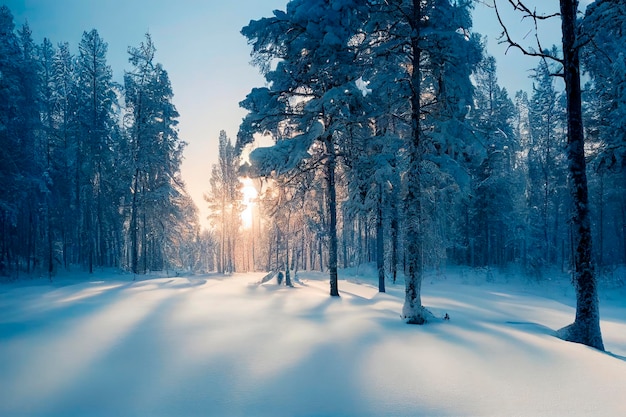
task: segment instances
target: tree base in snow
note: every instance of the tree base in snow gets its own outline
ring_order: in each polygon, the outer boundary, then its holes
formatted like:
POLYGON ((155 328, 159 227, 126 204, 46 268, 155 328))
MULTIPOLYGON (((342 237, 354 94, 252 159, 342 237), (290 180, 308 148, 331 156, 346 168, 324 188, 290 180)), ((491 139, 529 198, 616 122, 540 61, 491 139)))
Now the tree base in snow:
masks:
POLYGON ((579 343, 602 351, 604 350, 600 329, 589 328, 594 326, 581 325, 580 323, 575 322, 556 331, 557 337, 563 340, 575 343, 579 343))
POLYGON ((403 318, 407 324, 419 325, 423 325, 429 322, 436 320, 436 318, 429 310, 422 306, 421 306, 412 314, 407 314, 405 313, 403 318))

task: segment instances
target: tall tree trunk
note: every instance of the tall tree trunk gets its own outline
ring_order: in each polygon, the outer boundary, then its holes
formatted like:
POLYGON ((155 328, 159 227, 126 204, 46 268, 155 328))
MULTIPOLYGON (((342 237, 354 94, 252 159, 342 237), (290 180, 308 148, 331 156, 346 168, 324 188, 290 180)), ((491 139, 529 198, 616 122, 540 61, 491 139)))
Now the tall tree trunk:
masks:
POLYGON ((141 151, 142 139, 141 135, 142 131, 142 102, 143 92, 140 90, 137 102, 138 106, 136 110, 136 114, 135 118, 136 122, 135 131, 135 140, 133 152, 133 161, 135 165, 135 172, 133 184, 133 193, 131 211, 131 260, 131 265, 133 273, 137 275, 139 266, 138 263, 139 258, 138 247, 139 240, 138 237, 138 210, 141 202, 138 199, 140 183, 140 175, 142 175, 139 162, 141 157, 140 153, 141 151))
POLYGON ((275 254, 275 262, 274 269, 277 271, 281 270, 280 269, 280 263, 279 259, 280 251, 280 231, 277 225, 275 229, 276 231, 275 254))
POLYGON ((318 236, 317 242, 317 246, 318 246, 317 250, 319 265, 319 270, 320 272, 324 272, 324 266, 323 241, 321 236, 318 236))
POLYGON ((285 262, 285 285, 291 287, 293 286, 291 281, 290 266, 290 261, 289 252, 290 250, 289 245, 289 241, 287 238, 285 245, 286 245, 285 262))
POLYGON ((334 141, 331 134, 327 139, 326 143, 328 158, 326 167, 328 172, 326 174, 327 184, 329 219, 329 263, 330 293, 331 296, 339 296, 338 284, 337 261, 337 249, 338 245, 337 232, 337 212, 336 191, 335 180, 336 158, 334 146, 334 141))
POLYGON ((407 175, 407 193, 405 197, 405 208, 407 216, 406 223, 406 249, 407 275, 405 281, 405 300, 402 314, 408 324, 424 324, 427 320, 427 310, 421 305, 421 287, 423 275, 423 240, 421 226, 422 222, 421 195, 421 131, 420 121, 421 105, 420 101, 421 85, 421 75, 420 71, 421 49, 420 43, 421 31, 421 0, 413 0, 413 13, 410 24, 412 29, 411 38, 412 58, 411 91, 411 124, 412 134, 411 141, 408 145, 409 165, 407 175))
POLYGON ((378 273, 379 291, 385 293, 385 268, 384 257, 383 212, 383 188, 381 184, 379 184, 379 192, 377 206, 376 229, 376 256, 378 273))
POLYGON ((288 210, 286 229, 285 240, 285 282, 286 286, 292 287, 292 284, 290 271, 291 267, 290 262, 290 246, 289 241, 291 234, 290 220, 291 218, 291 210, 288 210))
POLYGON ((93 189, 91 185, 89 188, 91 192, 84 206, 85 208, 85 218, 86 222, 85 227, 85 233, 87 241, 87 261, 89 275, 93 273, 94 247, 94 240, 93 211, 92 205, 93 189))
POLYGON ((599 174, 599 178, 600 182, 599 186, 598 207, 598 225, 599 229, 598 234, 599 248, 597 261, 601 271, 604 265, 604 174, 603 169, 599 174))
POLYGON ((273 247, 272 243, 273 239, 269 238, 271 239, 268 239, 268 245, 266 270, 268 271, 272 271, 272 261, 271 263, 273 252, 273 247))
POLYGON ((342 242, 343 264, 343 268, 348 268, 349 264, 348 259, 348 249, 347 251, 348 243, 348 237, 347 216, 344 209, 342 215, 343 219, 342 236, 342 242))
POLYGON ((147 224, 147 219, 146 210, 144 209, 142 217, 142 231, 141 238, 142 254, 143 274, 146 274, 148 269, 148 253, 147 251, 148 247, 147 224))
POLYGON ((577 0, 560 0, 562 24, 564 64, 564 76, 566 88, 567 104, 568 143, 567 152, 571 179, 570 187, 573 203, 573 213, 574 275, 573 279, 576 292, 576 313, 574 323, 560 330, 559 335, 566 340, 584 344, 604 351, 600 323, 596 277, 592 262, 592 246, 585 158, 584 149, 584 135, 582 115, 579 57, 576 29, 577 0))
POLYGON ((134 274, 138 274, 138 226, 137 221, 138 199, 138 193, 139 169, 136 169, 133 187, 133 195, 131 205, 131 219, 130 223, 131 245, 131 269, 134 274))
POLYGON ((83 252, 82 233, 81 228, 83 212, 81 197, 81 181, 80 168, 83 162, 81 155, 81 139, 79 135, 76 140, 76 154, 74 178, 75 184, 75 208, 78 221, 75 222, 74 231, 75 234, 74 241, 75 250, 77 250, 77 258, 78 262, 83 262, 83 252))
POLYGON ((623 226, 619 230, 621 234, 622 254, 623 257, 622 262, 626 263, 626 199, 622 199, 621 208, 621 223, 623 226))
POLYGON ((391 240, 392 244, 391 261, 391 267, 393 283, 395 284, 397 279, 398 250, 398 211, 396 206, 396 202, 394 202, 394 206, 392 212, 393 217, 391 221, 391 240))
POLYGON ((363 264, 364 262, 364 257, 363 252, 364 254, 363 231, 363 226, 362 215, 358 214, 357 215, 357 234, 358 232, 357 238, 358 256, 358 260, 357 265, 359 266, 363 264))
POLYGON ((53 252, 54 254, 53 241, 53 231, 52 224, 53 222, 51 218, 50 197, 46 195, 46 212, 47 228, 47 232, 48 266, 48 278, 51 283, 54 269, 54 259, 53 252))

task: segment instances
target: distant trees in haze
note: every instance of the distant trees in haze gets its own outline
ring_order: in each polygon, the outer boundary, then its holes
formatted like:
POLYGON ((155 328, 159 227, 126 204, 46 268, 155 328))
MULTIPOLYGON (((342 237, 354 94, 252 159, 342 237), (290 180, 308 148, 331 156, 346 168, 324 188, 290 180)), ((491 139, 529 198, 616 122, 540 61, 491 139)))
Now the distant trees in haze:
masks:
POLYGON ((204 197, 209 205, 211 222, 217 235, 218 241, 216 257, 216 270, 221 273, 231 274, 236 271, 235 253, 239 243, 239 229, 241 225, 242 199, 241 186, 238 173, 240 163, 231 140, 227 136, 225 131, 221 131, 218 140, 218 163, 213 165, 209 182, 210 190, 204 197))

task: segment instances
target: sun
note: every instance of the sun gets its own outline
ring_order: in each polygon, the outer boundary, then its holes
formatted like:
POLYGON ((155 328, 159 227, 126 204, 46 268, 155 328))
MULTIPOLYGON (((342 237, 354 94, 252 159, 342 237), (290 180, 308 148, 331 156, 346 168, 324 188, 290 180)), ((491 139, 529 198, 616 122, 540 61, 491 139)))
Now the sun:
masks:
POLYGON ((241 218, 244 229, 251 229, 253 222, 253 211, 258 193, 254 186, 253 181, 249 178, 244 178, 240 180, 243 185, 241 190, 242 194, 242 202, 244 209, 241 214, 241 218))

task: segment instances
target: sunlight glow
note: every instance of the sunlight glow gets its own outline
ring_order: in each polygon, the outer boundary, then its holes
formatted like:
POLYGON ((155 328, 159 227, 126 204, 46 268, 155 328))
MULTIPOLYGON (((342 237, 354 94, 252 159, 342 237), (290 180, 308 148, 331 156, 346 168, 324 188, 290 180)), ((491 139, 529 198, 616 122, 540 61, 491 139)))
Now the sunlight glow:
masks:
POLYGON ((251 178, 244 178, 240 180, 242 181, 243 186, 241 191, 243 196, 242 201, 243 206, 245 207, 241 214, 241 218, 244 229, 248 229, 252 228, 253 222, 253 211, 258 193, 251 178))

